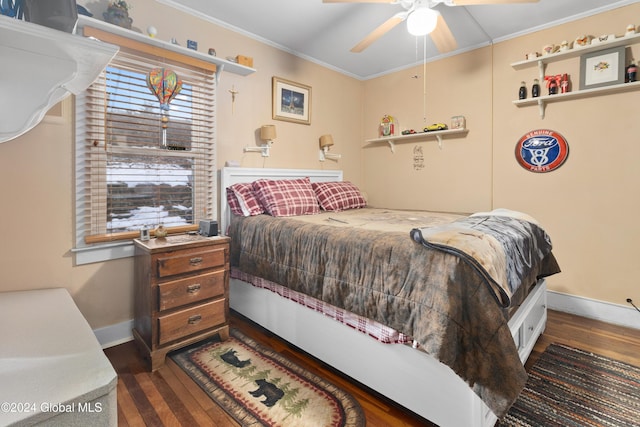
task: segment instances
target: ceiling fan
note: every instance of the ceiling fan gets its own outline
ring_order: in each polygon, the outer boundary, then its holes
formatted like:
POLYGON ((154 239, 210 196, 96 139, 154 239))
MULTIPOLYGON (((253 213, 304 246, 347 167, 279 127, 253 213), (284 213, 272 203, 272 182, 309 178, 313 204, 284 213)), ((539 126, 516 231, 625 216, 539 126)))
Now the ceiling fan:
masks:
POLYGON ((498 4, 533 3, 540 0, 323 0, 324 3, 380 3, 399 4, 407 10, 394 15, 371 32, 365 38, 352 48, 351 52, 357 53, 361 52, 397 25, 406 20, 409 33, 417 36, 429 34, 439 52, 444 53, 457 49, 457 43, 447 24, 438 11, 432 8, 437 4, 442 3, 451 6, 485 5, 498 4))

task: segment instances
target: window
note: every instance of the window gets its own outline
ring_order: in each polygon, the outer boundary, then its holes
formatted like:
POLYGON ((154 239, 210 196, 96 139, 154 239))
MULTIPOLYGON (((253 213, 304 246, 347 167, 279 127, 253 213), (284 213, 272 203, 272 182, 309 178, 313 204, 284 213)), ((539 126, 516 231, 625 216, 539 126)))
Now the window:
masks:
POLYGON ((152 229, 161 223, 171 231, 195 229, 198 220, 213 217, 215 213, 215 75, 213 70, 185 64, 175 59, 160 58, 137 50, 122 49, 90 88, 76 97, 76 249, 114 242, 131 242, 144 225, 152 229), (182 80, 182 89, 170 103, 168 111, 161 109, 159 100, 147 85, 147 74, 155 68, 171 69, 182 80))

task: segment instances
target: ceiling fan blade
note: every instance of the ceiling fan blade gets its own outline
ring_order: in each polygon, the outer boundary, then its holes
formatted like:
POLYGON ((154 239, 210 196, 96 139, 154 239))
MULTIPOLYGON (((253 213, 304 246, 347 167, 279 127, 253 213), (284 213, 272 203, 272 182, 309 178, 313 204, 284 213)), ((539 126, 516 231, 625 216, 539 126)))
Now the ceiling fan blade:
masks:
POLYGON ((323 3, 393 3, 396 1, 394 0, 323 0, 323 3))
POLYGON ((370 33, 361 41, 355 46, 351 50, 350 52, 359 53, 366 49, 370 45, 393 28, 397 25, 402 22, 406 19, 406 13, 401 12, 395 15, 386 21, 370 33))
POLYGON ((444 53, 452 51, 457 49, 457 43, 448 25, 442 16, 438 14, 438 19, 437 24, 434 30, 429 34, 436 47, 440 53, 444 53))
POLYGON ((535 3, 540 1, 538 0, 453 0, 452 2, 454 6, 460 6, 479 5, 502 4, 530 3, 535 3))

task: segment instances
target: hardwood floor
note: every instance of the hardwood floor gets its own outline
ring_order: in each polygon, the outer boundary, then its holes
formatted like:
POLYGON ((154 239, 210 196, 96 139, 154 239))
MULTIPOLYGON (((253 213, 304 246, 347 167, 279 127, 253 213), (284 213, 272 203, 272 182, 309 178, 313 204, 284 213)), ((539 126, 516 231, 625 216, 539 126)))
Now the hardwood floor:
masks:
MULTIPOLYGON (((132 342, 104 350, 119 375, 117 390, 118 396, 118 417, 120 426, 239 426, 236 422, 212 402, 206 394, 176 365, 169 358, 164 366, 153 373, 148 372, 147 367, 132 342)), ((550 311, 545 333, 538 341, 526 367, 531 365, 550 343, 555 342, 578 347, 635 365, 640 367, 640 331, 616 326, 559 312, 550 311)), ((368 427, 395 426, 429 426, 433 424, 380 397, 370 390, 360 387, 323 364, 291 347, 282 341, 234 313, 231 318, 232 325, 263 344, 270 346, 298 364, 343 388, 357 398, 365 413, 368 427)))

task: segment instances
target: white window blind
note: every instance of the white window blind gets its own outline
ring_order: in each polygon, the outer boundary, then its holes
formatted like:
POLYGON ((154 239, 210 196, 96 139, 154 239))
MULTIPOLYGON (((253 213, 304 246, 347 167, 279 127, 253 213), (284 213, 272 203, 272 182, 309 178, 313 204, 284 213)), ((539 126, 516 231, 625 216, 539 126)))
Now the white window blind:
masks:
POLYGON ((161 223, 171 231, 194 229, 199 219, 215 217, 215 76, 213 71, 123 48, 92 86, 76 97, 76 247, 122 240, 132 240, 144 226, 153 229, 161 223), (170 103, 168 111, 162 112, 157 96, 147 87, 147 74, 154 68, 172 69, 182 81, 182 89, 170 103), (163 139, 163 114, 167 118, 165 139, 163 139))

